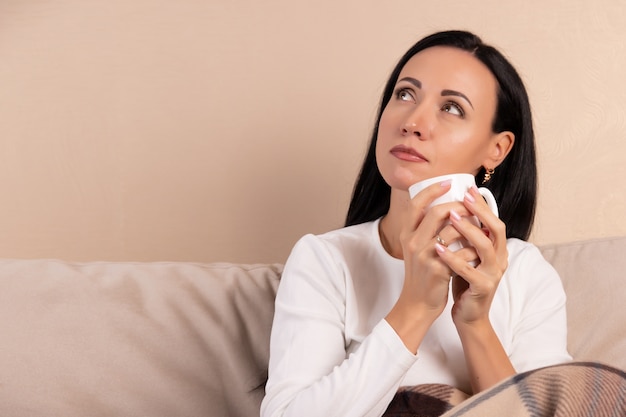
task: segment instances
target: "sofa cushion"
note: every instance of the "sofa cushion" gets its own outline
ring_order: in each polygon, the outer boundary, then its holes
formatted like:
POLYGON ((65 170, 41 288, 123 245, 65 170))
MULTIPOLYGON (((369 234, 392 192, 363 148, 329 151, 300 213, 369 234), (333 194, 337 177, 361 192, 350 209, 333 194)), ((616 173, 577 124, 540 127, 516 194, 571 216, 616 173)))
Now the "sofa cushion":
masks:
POLYGON ((624 284, 624 277, 626 269, 626 237, 616 237, 553 245, 546 245, 541 248, 543 255, 555 268, 560 274, 567 296, 568 334, 568 347, 575 360, 590 360, 599 361, 626 370, 626 290, 624 284))
POLYGON ((0 414, 14 416, 250 416, 257 415, 266 377, 273 302, 281 267, 277 265, 192 264, 186 263, 98 263, 77 264, 46 260, 1 260, 0 265, 0 414))
MULTIPOLYGON (((0 414, 14 417, 40 415, 53 416, 256 416, 262 398, 269 354, 269 337, 274 308, 274 298, 282 269, 281 265, 202 264, 165 262, 143 263, 94 262, 81 264, 50 260, 0 260, 0 414)), ((625 289, 620 285, 626 266, 626 237, 545 246, 540 249, 560 273, 568 296, 569 350, 577 360, 595 360, 626 369, 625 289)))

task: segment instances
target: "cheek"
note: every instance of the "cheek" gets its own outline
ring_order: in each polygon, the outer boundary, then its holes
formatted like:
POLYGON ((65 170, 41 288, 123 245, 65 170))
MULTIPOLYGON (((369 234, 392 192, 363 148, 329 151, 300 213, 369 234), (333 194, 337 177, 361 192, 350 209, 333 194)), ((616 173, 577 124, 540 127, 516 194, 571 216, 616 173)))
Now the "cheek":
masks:
POLYGON ((375 152, 377 160, 378 161, 385 146, 392 134, 390 130, 390 123, 389 118, 386 112, 384 111, 381 116, 378 126, 376 146, 375 152))
POLYGON ((382 149, 384 145, 380 143, 383 142, 384 144, 384 140, 381 140, 381 131, 379 127, 378 135, 376 141, 375 151, 376 163, 379 167, 379 171, 380 169, 381 156, 383 151, 382 149))
POLYGON ((381 115, 379 123, 379 135, 382 131, 386 134, 391 134, 395 129, 397 125, 398 111, 394 111, 392 103, 388 103, 381 115))
POLYGON ((383 112, 383 114, 379 122, 378 131, 378 138, 384 140, 385 136, 389 135, 388 134, 388 123, 387 119, 383 112))
POLYGON ((486 131, 475 126, 463 126, 447 129, 449 130, 440 132, 444 134, 448 138, 451 145, 473 151, 484 148, 487 144, 489 140, 489 136, 486 131))

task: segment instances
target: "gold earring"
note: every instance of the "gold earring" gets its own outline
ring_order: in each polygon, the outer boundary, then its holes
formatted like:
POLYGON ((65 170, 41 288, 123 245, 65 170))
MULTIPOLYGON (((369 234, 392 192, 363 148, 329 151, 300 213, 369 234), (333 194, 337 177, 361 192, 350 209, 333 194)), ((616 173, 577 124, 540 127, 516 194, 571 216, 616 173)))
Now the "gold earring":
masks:
POLYGON ((483 182, 482 180, 482 184, 484 184, 490 181, 492 176, 494 173, 495 169, 491 168, 485 168, 485 172, 483 182))

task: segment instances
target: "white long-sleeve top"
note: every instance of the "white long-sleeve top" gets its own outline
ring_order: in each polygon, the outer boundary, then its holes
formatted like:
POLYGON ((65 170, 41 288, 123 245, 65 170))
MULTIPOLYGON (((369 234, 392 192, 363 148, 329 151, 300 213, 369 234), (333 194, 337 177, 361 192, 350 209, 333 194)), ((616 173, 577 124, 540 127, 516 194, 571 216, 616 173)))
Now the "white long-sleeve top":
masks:
MULTIPOLYGON (((390 256, 383 248, 379 237, 378 220, 317 235, 306 235, 298 241, 286 263, 277 294, 270 346, 269 377, 261 410, 261 417, 296 416, 339 416, 346 417, 381 416, 400 386, 433 383, 449 384, 469 393, 471 389, 461 342, 451 317, 452 294, 444 311, 429 330, 415 355, 407 349, 400 338, 384 319, 399 297, 404 281, 404 262, 390 256)), ((490 311, 490 320, 516 371, 520 372, 571 360, 566 348, 566 326, 565 295, 559 276, 534 245, 518 239, 508 239, 507 244, 509 255, 509 265, 497 289, 490 311)))

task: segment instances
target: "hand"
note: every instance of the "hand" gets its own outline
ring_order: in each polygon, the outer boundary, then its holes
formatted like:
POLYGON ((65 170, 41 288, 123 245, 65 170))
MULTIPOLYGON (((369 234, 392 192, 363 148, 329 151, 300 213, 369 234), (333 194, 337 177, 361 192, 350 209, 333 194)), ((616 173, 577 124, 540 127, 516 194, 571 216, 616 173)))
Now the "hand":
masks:
MULTIPOLYGON (((439 316, 447 304, 450 280, 453 271, 439 255, 434 251, 435 237, 444 227, 450 243, 464 236, 452 226, 448 224, 451 210, 455 210, 465 216, 472 215, 460 202, 442 204, 429 208, 430 204, 437 198, 449 191, 450 186, 448 182, 439 184, 433 184, 422 191, 410 201, 410 207, 407 211, 403 227, 400 233, 400 240, 405 267, 405 275, 404 286, 398 302, 413 310, 418 310, 422 315, 426 315, 431 322, 439 316)), ((470 253, 458 255, 464 257, 477 258, 473 249, 470 253)))
POLYGON ((493 214, 476 188, 472 187, 467 193, 463 203, 465 208, 479 219, 483 226, 482 230, 464 218, 462 214, 454 211, 450 212, 450 223, 467 241, 474 249, 479 261, 476 268, 467 262, 467 252, 463 257, 460 252, 454 253, 437 244, 437 252, 439 256, 451 269, 456 274, 452 282, 452 290, 455 303, 452 310, 452 316, 457 327, 478 322, 487 323, 489 319, 488 315, 494 295, 501 279, 508 265, 508 253, 506 243, 506 228, 503 222, 493 214))
MULTIPOLYGON (((427 187, 412 199, 408 200, 408 207, 397 221, 400 226, 399 239, 405 267, 405 278, 401 293, 396 303, 385 318, 411 352, 416 353, 429 328, 446 306, 448 298, 451 270, 444 260, 437 255, 434 249, 436 234, 448 220, 451 206, 428 208, 435 199, 449 191, 451 183, 445 182, 427 187)), ((469 213, 462 204, 457 202, 451 207, 455 207, 461 212, 469 213)), ((381 222, 381 231, 383 231, 385 218, 381 222)), ((454 233, 461 236, 453 227, 449 226, 454 233)))

